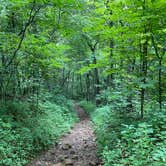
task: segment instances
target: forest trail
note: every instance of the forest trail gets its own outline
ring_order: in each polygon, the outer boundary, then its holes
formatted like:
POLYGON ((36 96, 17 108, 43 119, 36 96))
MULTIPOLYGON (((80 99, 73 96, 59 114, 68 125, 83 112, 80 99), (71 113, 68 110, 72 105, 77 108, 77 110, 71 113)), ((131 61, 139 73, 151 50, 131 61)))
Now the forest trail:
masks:
POLYGON ((71 130, 70 133, 66 134, 63 138, 60 139, 59 143, 38 158, 38 159, 34 160, 29 166, 100 166, 99 161, 97 157, 97 150, 95 140, 95 135, 94 135, 90 120, 85 111, 76 104, 75 105, 75 110, 77 113, 80 120, 71 130))

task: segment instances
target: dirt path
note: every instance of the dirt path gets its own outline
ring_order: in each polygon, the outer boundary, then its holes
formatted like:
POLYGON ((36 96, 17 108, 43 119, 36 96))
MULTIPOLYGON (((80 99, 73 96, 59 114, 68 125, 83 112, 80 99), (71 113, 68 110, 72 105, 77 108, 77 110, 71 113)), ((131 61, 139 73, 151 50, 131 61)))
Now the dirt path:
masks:
POLYGON ((69 134, 68 134, 60 140, 59 144, 54 147, 34 161, 28 166, 96 166, 100 165, 96 154, 96 150, 95 137, 93 133, 93 130, 91 126, 90 121, 83 109, 81 109, 76 103, 75 108, 75 109, 80 119, 80 122, 76 124, 69 134))

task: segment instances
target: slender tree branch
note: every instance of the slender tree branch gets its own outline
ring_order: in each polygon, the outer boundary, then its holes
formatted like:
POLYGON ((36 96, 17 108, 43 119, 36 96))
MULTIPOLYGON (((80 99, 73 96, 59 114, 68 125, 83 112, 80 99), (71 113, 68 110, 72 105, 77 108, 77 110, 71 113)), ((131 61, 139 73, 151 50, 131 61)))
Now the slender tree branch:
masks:
POLYGON ((153 35, 152 33, 151 37, 153 45, 155 50, 156 56, 160 59, 163 57, 160 57, 157 46, 155 42, 155 40, 153 35))
POLYGON ((34 0, 33 3, 33 5, 30 12, 29 17, 29 18, 23 29, 19 34, 21 36, 20 39, 20 40, 17 47, 13 53, 13 56, 12 57, 6 66, 7 69, 10 65, 11 65, 13 61, 16 57, 18 52, 20 49, 22 45, 23 41, 24 40, 27 29, 31 24, 34 20, 38 12, 40 11, 41 7, 40 7, 35 10, 36 2, 36 0, 34 0))
POLYGON ((98 41, 99 40, 95 41, 94 45, 93 43, 89 41, 88 37, 84 34, 83 35, 83 36, 86 40, 87 44, 92 52, 94 52, 97 46, 97 44, 100 42, 98 41))

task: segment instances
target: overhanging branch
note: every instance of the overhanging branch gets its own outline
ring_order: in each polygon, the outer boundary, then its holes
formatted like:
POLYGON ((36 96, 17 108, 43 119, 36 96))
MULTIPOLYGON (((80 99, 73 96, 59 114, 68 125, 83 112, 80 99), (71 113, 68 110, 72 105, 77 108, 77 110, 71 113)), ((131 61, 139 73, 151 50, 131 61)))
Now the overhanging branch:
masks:
POLYGON ((16 49, 14 50, 12 58, 10 60, 6 66, 7 69, 10 65, 11 65, 13 61, 16 57, 18 52, 20 49, 22 45, 23 41, 24 40, 27 29, 33 22, 38 12, 40 11, 41 7, 39 7, 36 9, 35 10, 36 4, 36 0, 34 0, 33 3, 33 5, 30 11, 29 18, 27 22, 24 27, 19 34, 20 36, 20 40, 16 49))

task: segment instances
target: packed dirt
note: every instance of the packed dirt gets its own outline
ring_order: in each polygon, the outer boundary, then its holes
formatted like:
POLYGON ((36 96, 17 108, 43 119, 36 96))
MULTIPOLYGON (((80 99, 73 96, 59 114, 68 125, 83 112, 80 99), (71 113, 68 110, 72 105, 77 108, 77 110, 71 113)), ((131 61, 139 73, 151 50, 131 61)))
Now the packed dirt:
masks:
POLYGON ((75 111, 77 112, 79 119, 80 117, 80 122, 76 124, 75 125, 68 134, 67 134, 61 139, 60 139, 59 143, 38 158, 31 162, 28 166, 100 166, 101 164, 98 159, 96 151, 97 151, 96 147, 95 138, 89 117, 87 115, 82 108, 80 108, 76 103, 75 105, 75 111))

